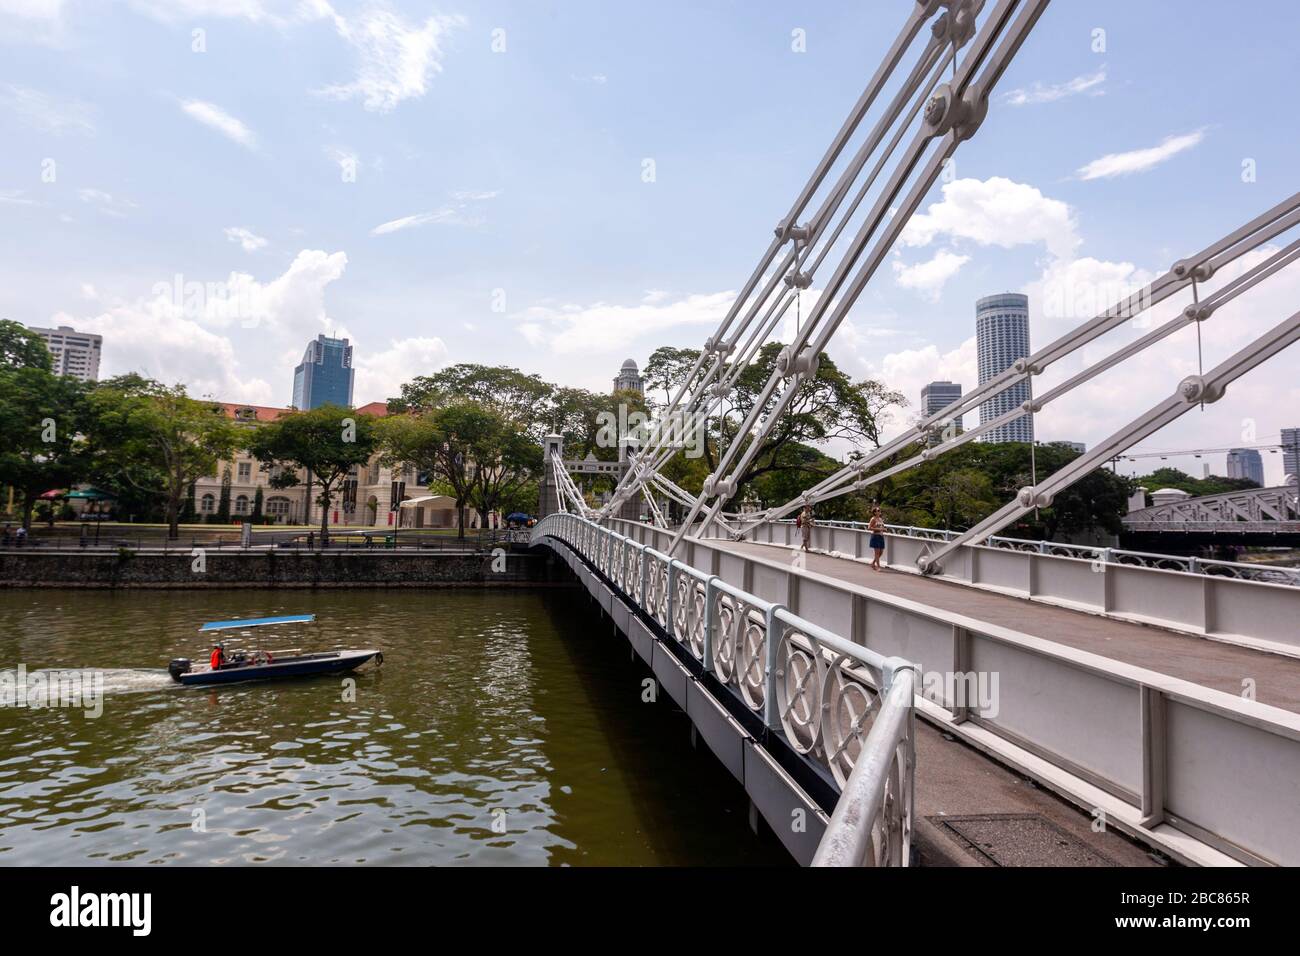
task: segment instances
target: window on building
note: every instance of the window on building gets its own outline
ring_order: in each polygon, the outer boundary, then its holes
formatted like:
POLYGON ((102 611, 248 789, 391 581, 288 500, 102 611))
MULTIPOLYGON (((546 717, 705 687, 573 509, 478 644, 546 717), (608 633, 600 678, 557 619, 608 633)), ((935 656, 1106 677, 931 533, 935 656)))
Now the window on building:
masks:
POLYGON ((288 515, 290 508, 290 502, 286 497, 276 496, 268 499, 265 504, 265 510, 267 514, 276 517, 282 517, 288 515))
POLYGON ((240 495, 236 497, 234 504, 235 506, 234 510, 236 515, 243 515, 248 513, 249 500, 247 496, 243 495, 240 495))
POLYGON ((200 500, 200 511, 203 513, 215 513, 215 497, 210 493, 203 495, 200 500))
POLYGON ((251 478, 251 462, 240 462, 237 466, 237 478, 241 483, 248 482, 251 478))

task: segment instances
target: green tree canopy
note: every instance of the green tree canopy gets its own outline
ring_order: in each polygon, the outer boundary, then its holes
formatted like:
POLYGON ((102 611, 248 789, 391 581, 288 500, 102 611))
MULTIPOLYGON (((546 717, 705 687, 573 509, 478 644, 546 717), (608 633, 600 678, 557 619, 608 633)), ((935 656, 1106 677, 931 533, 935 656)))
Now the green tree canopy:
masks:
MULTIPOLYGON (((855 382, 823 352, 816 374, 801 384, 786 409, 763 440, 747 469, 738 477, 737 490, 739 495, 747 484, 770 472, 794 467, 809 469, 809 456, 787 452, 792 444, 819 446, 832 441, 879 447, 880 433, 893 407, 907 404, 904 396, 870 379, 855 382)), ((783 345, 769 342, 737 376, 735 386, 720 414, 708 420, 702 453, 709 471, 714 471, 721 451, 737 440, 748 442, 750 437, 737 435, 740 426, 759 401, 764 387, 775 369, 783 345)), ((699 352, 691 349, 663 348, 656 350, 647 365, 647 383, 667 395, 677 391, 694 364, 699 352)), ((775 407, 775 395, 765 402, 760 413, 765 416, 775 407)))
POLYGON ((308 411, 294 411, 262 425, 253 432, 247 444, 250 454, 264 464, 280 466, 286 470, 270 479, 271 486, 282 488, 298 484, 298 469, 307 470, 320 489, 316 499, 321 508, 321 546, 329 546, 329 512, 334 494, 352 470, 366 466, 379 447, 379 428, 375 418, 357 413, 349 408, 328 403, 308 411))
POLYGON ((498 511, 508 502, 517 503, 523 489, 536 483, 542 460, 541 447, 524 427, 495 407, 475 401, 460 401, 429 408, 418 413, 391 416, 382 423, 384 460, 393 465, 409 463, 442 483, 456 500, 459 532, 463 537, 466 507, 474 506, 485 523, 489 512, 498 511))
POLYGON ((32 508, 37 498, 46 491, 65 488, 84 476, 89 466, 86 443, 84 439, 87 411, 85 385, 74 378, 55 375, 39 365, 0 368, 0 483, 13 486, 20 498, 23 527, 30 527, 32 508))
POLYGON ((132 374, 107 380, 92 390, 89 399, 91 410, 89 432, 96 474, 163 498, 170 538, 178 538, 181 505, 197 479, 214 474, 220 461, 230 458, 244 434, 217 403, 191 398, 183 385, 169 386, 132 374))
POLYGON ((0 370, 9 370, 21 368, 34 368, 50 372, 53 367, 53 358, 41 336, 16 322, 4 318, 0 323, 0 370))

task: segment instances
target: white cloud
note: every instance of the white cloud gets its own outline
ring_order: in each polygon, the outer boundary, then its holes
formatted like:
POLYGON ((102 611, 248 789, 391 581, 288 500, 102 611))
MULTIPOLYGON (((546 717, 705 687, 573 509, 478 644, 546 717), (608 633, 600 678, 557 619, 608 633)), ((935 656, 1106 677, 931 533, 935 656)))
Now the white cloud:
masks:
POLYGON ((167 383, 184 382, 192 395, 260 404, 273 402, 274 390, 262 377, 242 373, 236 348, 229 338, 207 329, 192 319, 173 314, 167 302, 155 299, 117 304, 97 315, 87 317, 55 316, 53 321, 103 335, 105 340, 103 376, 107 377, 134 371, 167 383))
POLYGON ((198 17, 218 17, 244 19, 254 22, 282 22, 295 6, 295 0, 203 0, 130 0, 130 6, 139 12, 166 22, 189 21, 198 17))
POLYGON ((91 118, 93 113, 89 105, 78 99, 58 96, 23 86, 10 84, 0 90, 0 104, 17 115, 24 123, 42 132, 58 135, 69 133, 89 135, 94 133, 95 128, 91 118))
POLYGON ((320 92, 341 99, 360 98, 368 111, 389 112, 404 100, 425 95, 432 77, 442 70, 443 42, 452 31, 467 24, 465 18, 458 16, 431 16, 419 25, 412 25, 386 5, 371 6, 351 18, 340 15, 326 0, 307 0, 301 6, 304 16, 329 19, 340 36, 354 48, 359 60, 356 77, 352 82, 328 87, 320 92))
POLYGON ((964 255, 959 255, 947 250, 940 250, 929 260, 908 266, 898 259, 893 262, 897 283, 902 287, 917 291, 931 301, 938 301, 944 285, 971 257, 964 255))
POLYGON ((6 189, 0 191, 0 203, 19 205, 31 205, 35 203, 34 199, 26 198, 25 191, 18 189, 6 189))
POLYGON ((212 103, 196 100, 189 100, 181 104, 183 111, 192 118, 216 130, 235 142, 250 149, 256 149, 256 136, 244 123, 212 103))
POLYGON ((238 243, 245 252, 252 253, 268 245, 268 240, 255 234, 243 227, 227 227, 223 232, 229 241, 238 243))
POLYGON ((126 210, 136 208, 136 204, 130 200, 114 196, 102 190, 91 188, 81 188, 77 190, 77 195, 80 201, 94 206, 105 214, 117 217, 124 216, 126 210))
MULTIPOLYGON (((868 360, 865 364, 869 375, 888 387, 902 392, 909 404, 905 414, 894 419, 889 430, 890 435, 905 429, 918 415, 921 389, 931 381, 951 381, 962 385, 966 392, 978 383, 976 339, 972 336, 955 349, 941 353, 933 343, 919 348, 900 350, 888 353, 877 361, 868 360)), ((969 427, 976 423, 967 415, 964 424, 969 427)))
POLYGON ((356 348, 354 395, 357 406, 394 397, 400 392, 400 385, 419 375, 427 375, 446 365, 448 360, 448 349, 442 339, 437 337, 413 337, 391 341, 388 349, 378 352, 367 352, 359 343, 356 348))
MULTIPOLYGON (((105 335, 104 376, 134 371, 168 382, 185 382, 192 394, 259 404, 287 404, 291 371, 306 341, 337 326, 325 310, 326 287, 342 276, 347 263, 346 253, 302 249, 282 275, 263 283, 247 273, 233 272, 219 282, 176 274, 156 282, 147 294, 131 300, 109 296, 87 284, 81 291, 101 312, 82 316, 56 315, 50 320, 105 335)), ((392 357, 375 365, 375 375, 399 371, 392 357)), ((409 350, 417 359, 437 353, 430 345, 413 345, 409 350)))
POLYGON ((695 327, 713 328, 721 321, 735 298, 734 291, 706 294, 695 294, 675 299, 667 299, 656 293, 650 293, 637 304, 623 305, 600 302, 591 305, 535 306, 513 315, 518 332, 534 347, 545 347, 557 354, 624 352, 636 341, 660 336, 668 330, 695 327))
POLYGON ((1094 96, 1103 94, 1101 87, 1106 78, 1106 67, 1102 66, 1099 70, 1090 74, 1081 75, 1063 83, 1054 85, 1044 85, 1036 82, 1029 87, 1008 91, 1003 97, 1004 101, 1013 106, 1031 105, 1052 102, 1072 96, 1086 93, 1094 96))
POLYGON ((986 180, 960 179, 942 186, 943 199, 913 216, 903 230, 900 241, 907 246, 925 246, 941 236, 972 240, 983 245, 994 245, 1006 248, 1043 241, 1051 255, 1062 257, 1072 254, 1078 243, 1075 220, 1067 203, 1045 197, 1036 187, 999 177, 992 177, 986 180))
POLYGON ((53 45, 59 45, 62 41, 66 26, 64 19, 66 0, 0 0, 0 38, 25 42, 53 45))
POLYGON ((452 193, 452 203, 431 211, 409 215, 382 223, 371 229, 370 236, 379 236, 432 223, 466 226, 479 226, 485 222, 484 217, 470 210, 472 203, 491 200, 499 195, 499 191, 461 191, 452 193))
POLYGON ((1187 134, 1166 137, 1158 146, 1126 152, 1108 154, 1088 163, 1076 172, 1081 180, 1091 180, 1126 175, 1148 170, 1197 145, 1203 140, 1205 130, 1201 129, 1187 134))
POLYGON ((410 215, 386 222, 376 226, 370 232, 370 236, 379 236, 432 223, 450 223, 456 220, 455 210, 448 206, 432 212, 410 215))

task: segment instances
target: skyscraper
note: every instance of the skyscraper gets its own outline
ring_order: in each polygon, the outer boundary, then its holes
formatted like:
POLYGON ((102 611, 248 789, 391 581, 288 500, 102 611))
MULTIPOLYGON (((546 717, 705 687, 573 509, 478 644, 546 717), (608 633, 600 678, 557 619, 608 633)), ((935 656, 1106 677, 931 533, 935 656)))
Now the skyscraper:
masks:
MULTIPOLYGON (((946 381, 935 381, 929 383, 922 388, 921 395, 921 415, 926 418, 940 411, 960 398, 964 391, 960 384, 946 381)), ((961 427, 960 415, 957 420, 958 429, 961 427)))
POLYGON ((1226 461, 1228 478, 1243 478, 1251 480, 1262 488, 1264 484, 1264 472, 1261 454, 1256 450, 1237 448, 1228 450, 1226 461))
POLYGON ((1300 428, 1282 428, 1281 433, 1281 438, 1283 449, 1283 480, 1286 481, 1287 476, 1300 476, 1300 428))
MULTIPOLYGON (((1004 293, 981 298, 977 302, 977 343, 979 384, 984 384, 1004 371, 1017 360, 1030 355, 1028 301, 1024 294, 1004 293)), ((980 406, 981 425, 1017 408, 1031 398, 1031 388, 1027 380, 1006 389, 980 406)), ((981 439, 986 442, 1033 441, 1033 423, 1029 414, 1025 414, 985 434, 981 439)))
POLYGON ((97 334, 81 333, 68 326, 61 326, 53 329, 30 327, 29 330, 41 336, 54 359, 52 371, 56 374, 72 376, 83 381, 98 381, 103 336, 97 334))
POLYGON ((353 398, 353 350, 347 338, 335 339, 322 334, 308 344, 302 363, 295 368, 292 405, 299 410, 310 410, 327 403, 350 406, 353 398))
MULTIPOLYGON (((923 419, 927 419, 960 398, 963 390, 960 384, 944 381, 933 381, 924 386, 921 391, 920 413, 923 419)), ((933 435, 929 440, 930 444, 937 444, 949 437, 942 431, 933 435)), ((962 415, 958 415, 955 419, 956 432, 961 432, 963 425, 962 415)), ((942 427, 947 428, 946 424, 942 427)))

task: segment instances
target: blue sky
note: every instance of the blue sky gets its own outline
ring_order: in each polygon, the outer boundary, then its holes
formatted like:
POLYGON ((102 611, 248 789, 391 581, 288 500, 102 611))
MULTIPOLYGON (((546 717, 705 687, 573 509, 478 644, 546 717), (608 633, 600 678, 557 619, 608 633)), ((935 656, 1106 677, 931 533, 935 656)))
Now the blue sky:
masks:
MULTIPOLYGON (((105 333, 105 374, 136 369, 227 400, 287 404, 294 364, 317 331, 346 332, 358 347, 357 402, 386 398, 403 379, 455 360, 513 364, 565 383, 605 389, 625 356, 643 362, 657 344, 698 345, 710 332, 910 9, 909 0, 783 6, 773 3, 353 3, 329 0, 0 0, 0 252, 6 265, 0 315, 35 325, 60 322, 105 333), (215 286, 189 309, 165 291, 177 278, 215 286), (251 314, 222 312, 222 297, 257 303, 251 314), (807 52, 792 51, 793 30, 805 31, 807 52)), ((1295 191, 1299 135, 1276 111, 1298 79, 1293 37, 1300 18, 1291 3, 1251 3, 1249 16, 1210 2, 1186 4, 1177 18, 1162 4, 1055 2, 1003 78, 982 129, 957 152, 954 183, 938 185, 922 208, 922 222, 876 277, 830 350, 854 375, 878 375, 916 401, 924 381, 951 376, 973 385, 973 300, 1013 288, 1041 301, 1052 279, 1141 282, 1295 191), (1245 159, 1254 160, 1255 181, 1241 181, 1245 159), (1094 51, 1094 29, 1105 29, 1105 52, 1094 51)), ((1150 449, 1266 442, 1300 419, 1300 380, 1287 353, 1215 405, 1143 444, 1150 449)), ((1068 407, 1043 412, 1040 436, 1093 442, 1170 391, 1195 362, 1195 342, 1180 332, 1165 357, 1102 380, 1068 407)), ((1205 327, 1207 361, 1225 355, 1294 308, 1300 284, 1287 273, 1205 327)), ((1072 324, 1068 317, 1043 315, 1036 300, 1033 339, 1040 346, 1072 324)))

